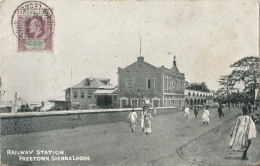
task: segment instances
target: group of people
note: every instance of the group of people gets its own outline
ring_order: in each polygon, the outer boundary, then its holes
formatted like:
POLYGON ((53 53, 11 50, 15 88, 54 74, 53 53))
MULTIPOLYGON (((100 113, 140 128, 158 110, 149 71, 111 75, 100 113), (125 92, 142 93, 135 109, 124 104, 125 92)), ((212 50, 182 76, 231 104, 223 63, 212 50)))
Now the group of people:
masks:
MULTIPOLYGON (((229 148, 234 150, 235 151, 243 151, 242 160, 248 160, 247 156, 247 152, 250 146, 252 138, 256 138, 256 132, 257 134, 256 128, 254 122, 251 117, 247 115, 249 111, 247 107, 242 107, 242 109, 243 115, 239 117, 232 131, 231 135, 230 144, 229 148)), ((152 132, 152 119, 153 119, 151 114, 149 111, 150 107, 148 103, 143 102, 143 108, 141 114, 141 119, 140 117, 142 132, 145 132, 146 134, 147 135, 152 132)), ((130 125, 131 130, 133 133, 136 126, 138 121, 139 121, 138 116, 134 109, 131 110, 133 111, 129 114, 128 118, 130 125)), ((206 106, 203 111, 202 118, 202 122, 204 125, 208 125, 210 116, 209 113, 209 108, 210 107, 206 106)), ((218 108, 218 113, 220 118, 224 117, 224 114, 222 110, 223 106, 220 104, 218 108)), ((190 110, 188 106, 185 107, 184 114, 187 119, 189 115, 190 114, 190 110)), ((194 111, 195 118, 197 118, 198 112, 198 107, 194 107, 193 111, 194 111)))
MULTIPOLYGON (((203 111, 202 118, 202 122, 205 126, 207 124, 208 126, 209 122, 209 118, 210 118, 208 107, 209 108, 207 105, 205 109, 205 106, 203 111)), ((190 109, 188 105, 187 105, 185 109, 184 110, 184 115, 186 118, 187 119, 190 113, 190 109)), ((193 110, 194 112, 195 118, 197 118, 198 114, 198 108, 196 105, 193 110)))
MULTIPOLYGON (((242 110, 243 115, 238 118, 234 127, 233 128, 229 145, 229 148, 235 151, 241 151, 243 152, 242 156, 242 160, 248 160, 247 156, 247 152, 251 144, 251 140, 256 137, 257 131, 254 122, 250 116, 247 115, 249 114, 251 110, 250 106, 243 105, 242 110)), ((204 124, 208 124, 209 122, 209 117, 210 117, 208 108, 206 105, 206 110, 204 106, 204 108, 202 118, 202 123, 204 124)), ((224 116, 224 114, 222 110, 224 105, 220 104, 218 108, 218 112, 219 118, 225 117, 224 116)), ((184 111, 184 115, 187 119, 188 118, 190 111, 188 106, 187 105, 184 111)), ((194 111, 195 118, 197 118, 198 112, 198 108, 194 107, 193 111, 194 111)))
POLYGON ((150 112, 150 108, 149 103, 148 103, 145 101, 143 101, 143 108, 141 114, 141 118, 139 119, 137 114, 134 109, 135 108, 133 108, 131 113, 129 115, 127 119, 129 120, 130 128, 133 133, 135 128, 136 128, 138 120, 139 122, 140 120, 141 124, 142 132, 146 133, 146 135, 147 135, 152 132, 152 119, 153 119, 151 114, 150 112))

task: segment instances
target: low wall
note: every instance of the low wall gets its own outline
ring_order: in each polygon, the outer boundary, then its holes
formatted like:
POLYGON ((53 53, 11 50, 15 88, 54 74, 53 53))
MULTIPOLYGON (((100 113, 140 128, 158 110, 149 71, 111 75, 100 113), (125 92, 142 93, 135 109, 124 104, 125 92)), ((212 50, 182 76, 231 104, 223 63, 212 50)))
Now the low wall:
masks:
MULTIPOLYGON (((1 124, 1 136, 10 135, 23 134, 35 132, 41 132, 69 128, 73 128, 81 126, 95 125, 100 124, 110 123, 114 123, 122 121, 125 121, 129 113, 133 109, 114 109, 92 110, 82 110, 64 111, 42 112, 15 113, 6 113, 0 114, 1 124)), ((168 114, 177 112, 177 107, 162 107, 160 108, 156 108, 156 116, 159 115, 168 114)), ((135 108, 136 111, 139 117, 142 109, 140 108, 135 108)), ((154 116, 154 109, 151 109, 151 112, 154 116)))

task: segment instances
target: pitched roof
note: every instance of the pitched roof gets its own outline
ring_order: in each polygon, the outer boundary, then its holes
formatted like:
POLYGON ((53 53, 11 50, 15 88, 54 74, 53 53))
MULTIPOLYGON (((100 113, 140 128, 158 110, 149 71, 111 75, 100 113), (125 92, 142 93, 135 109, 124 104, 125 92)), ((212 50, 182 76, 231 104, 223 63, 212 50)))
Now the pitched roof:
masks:
POLYGON ((179 71, 177 67, 178 66, 172 66, 171 70, 173 71, 177 71, 175 72, 179 73, 179 71))
POLYGON ((105 88, 113 87, 113 85, 109 83, 110 80, 106 78, 94 78, 91 77, 87 78, 83 80, 79 83, 71 87, 74 88, 82 88, 89 89, 102 87, 105 88), (88 85, 87 86, 87 81, 90 81, 90 84, 88 85), (106 81, 107 83, 107 84, 105 83, 106 81))
POLYGON ((135 68, 137 64, 140 64, 141 63, 148 66, 152 68, 157 68, 157 67, 149 63, 145 62, 143 57, 137 57, 137 61, 132 63, 132 64, 129 65, 122 69, 128 69, 132 67, 134 67, 135 68))

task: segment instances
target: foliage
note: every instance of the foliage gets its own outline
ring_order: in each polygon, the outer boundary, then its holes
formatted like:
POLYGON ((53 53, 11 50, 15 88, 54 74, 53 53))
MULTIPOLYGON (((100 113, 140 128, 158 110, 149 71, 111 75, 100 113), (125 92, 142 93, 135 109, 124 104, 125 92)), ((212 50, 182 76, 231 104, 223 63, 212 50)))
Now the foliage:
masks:
POLYGON ((126 92, 126 97, 131 98, 138 98, 140 99, 145 98, 148 97, 146 98, 150 97, 151 98, 155 96, 155 90, 153 89, 148 89, 141 88, 137 89, 127 89, 126 92))
POLYGON ((229 103, 237 104, 240 103, 248 103, 250 98, 250 95, 248 93, 232 92, 231 95, 230 93, 228 98, 226 97, 219 98, 220 103, 224 103, 222 104, 229 103))
POLYGON ((210 92, 210 91, 207 86, 205 82, 199 83, 189 83, 186 81, 185 83, 186 89, 191 90, 199 91, 206 92, 210 92))
POLYGON ((226 76, 221 76, 218 82, 219 82, 219 83, 222 87, 217 91, 218 95, 219 96, 221 97, 226 96, 228 97, 230 93, 234 92, 234 91, 239 89, 235 88, 234 87, 236 82, 233 78, 232 75, 224 75, 226 76))
POLYGON ((220 87, 217 92, 218 100, 220 101, 236 103, 240 102, 243 103, 247 103, 250 101, 253 105, 255 96, 255 90, 258 86, 259 85, 258 81, 259 75, 259 59, 260 58, 251 56, 252 57, 246 57, 239 60, 231 65, 229 66, 233 69, 230 75, 221 76, 219 80, 219 84, 221 85, 221 89, 220 87), (243 93, 239 93, 238 89, 233 87, 238 83, 242 83, 244 84, 244 88, 243 93))
POLYGON ((21 105, 20 109, 16 110, 19 112, 29 112, 33 111, 30 109, 28 104, 24 104, 26 105, 21 105))
POLYGON ((237 83, 240 82, 244 83, 244 91, 247 92, 251 91, 257 88, 258 87, 259 69, 259 59, 260 58, 251 56, 252 57, 245 57, 231 65, 229 66, 234 69, 233 70, 231 74, 231 75, 233 78, 237 83))

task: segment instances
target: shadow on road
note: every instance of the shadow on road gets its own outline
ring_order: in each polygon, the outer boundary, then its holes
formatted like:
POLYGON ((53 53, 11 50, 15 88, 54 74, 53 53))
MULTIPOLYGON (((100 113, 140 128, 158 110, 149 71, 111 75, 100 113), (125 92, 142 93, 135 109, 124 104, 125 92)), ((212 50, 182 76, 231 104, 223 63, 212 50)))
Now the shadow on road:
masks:
POLYGON ((241 157, 224 157, 224 159, 233 160, 241 160, 241 157))

